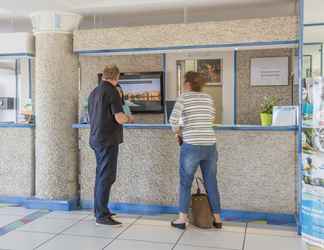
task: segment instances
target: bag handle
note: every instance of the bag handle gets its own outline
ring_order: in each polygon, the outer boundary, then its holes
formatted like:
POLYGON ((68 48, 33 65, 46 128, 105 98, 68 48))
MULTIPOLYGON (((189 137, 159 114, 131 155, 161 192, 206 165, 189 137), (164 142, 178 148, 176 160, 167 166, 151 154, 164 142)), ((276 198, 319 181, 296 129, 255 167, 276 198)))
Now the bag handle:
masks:
MULTIPOLYGON (((201 190, 200 188, 199 181, 202 185, 203 184, 204 187, 204 183, 202 179, 202 178, 199 177, 195 177, 196 182, 197 186, 197 194, 201 194, 201 190)), ((207 193, 207 190, 206 191, 207 193)))

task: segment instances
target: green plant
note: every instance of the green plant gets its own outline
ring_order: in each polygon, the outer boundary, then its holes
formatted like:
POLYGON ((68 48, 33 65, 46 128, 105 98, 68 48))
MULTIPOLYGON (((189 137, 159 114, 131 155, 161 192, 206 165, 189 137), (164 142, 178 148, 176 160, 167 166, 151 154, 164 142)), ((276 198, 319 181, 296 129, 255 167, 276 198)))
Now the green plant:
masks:
POLYGON ((268 114, 272 114, 273 110, 273 107, 277 105, 279 101, 279 99, 277 97, 273 96, 267 96, 263 98, 265 99, 264 100, 262 104, 261 105, 261 113, 268 114))

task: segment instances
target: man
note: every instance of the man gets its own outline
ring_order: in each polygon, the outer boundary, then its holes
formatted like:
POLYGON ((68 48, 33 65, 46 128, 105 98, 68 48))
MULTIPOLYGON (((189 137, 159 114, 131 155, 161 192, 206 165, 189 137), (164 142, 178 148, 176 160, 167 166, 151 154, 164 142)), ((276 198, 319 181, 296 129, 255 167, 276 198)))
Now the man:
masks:
POLYGON ((123 114, 122 100, 116 87, 118 83, 120 73, 118 68, 114 65, 110 66, 106 66, 104 69, 101 83, 92 91, 89 97, 88 104, 90 124, 90 145, 95 153, 97 166, 96 167, 96 174, 94 196, 94 211, 97 224, 116 226, 120 226, 122 224, 112 218, 113 215, 108 208, 108 203, 112 184, 115 182, 117 169, 118 147, 123 141, 123 129, 122 124, 133 122, 133 117, 123 114))

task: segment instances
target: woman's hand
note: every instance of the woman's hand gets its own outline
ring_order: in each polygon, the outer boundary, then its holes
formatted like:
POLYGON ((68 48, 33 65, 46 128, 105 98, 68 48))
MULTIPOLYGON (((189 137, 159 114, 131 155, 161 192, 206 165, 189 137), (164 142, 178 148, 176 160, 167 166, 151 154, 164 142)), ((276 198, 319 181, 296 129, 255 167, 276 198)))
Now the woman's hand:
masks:
POLYGON ((178 144, 181 145, 183 144, 183 140, 181 135, 177 134, 175 135, 177 136, 175 136, 178 144))

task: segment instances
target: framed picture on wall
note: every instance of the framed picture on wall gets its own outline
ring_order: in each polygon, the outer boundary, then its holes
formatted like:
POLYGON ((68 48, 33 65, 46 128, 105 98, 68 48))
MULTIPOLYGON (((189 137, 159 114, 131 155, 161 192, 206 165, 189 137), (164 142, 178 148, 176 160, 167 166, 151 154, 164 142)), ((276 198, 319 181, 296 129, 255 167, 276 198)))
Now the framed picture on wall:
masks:
POLYGON ((208 81, 207 85, 222 85, 222 76, 223 72, 222 65, 222 59, 200 59, 202 60, 197 60, 197 71, 205 74, 208 79, 208 81))

